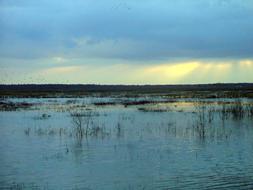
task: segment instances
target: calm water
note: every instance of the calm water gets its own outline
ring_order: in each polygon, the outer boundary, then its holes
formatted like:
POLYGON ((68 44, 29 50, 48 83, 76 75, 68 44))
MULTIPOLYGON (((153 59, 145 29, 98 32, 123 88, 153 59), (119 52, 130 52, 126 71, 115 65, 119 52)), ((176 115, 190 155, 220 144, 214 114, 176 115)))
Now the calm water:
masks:
MULTIPOLYGON (((205 122, 205 137, 200 137, 195 127, 199 116, 194 105, 188 102, 181 102, 169 104, 163 104, 148 106, 132 106, 126 107, 118 105, 112 106, 97 107, 90 104, 91 102, 104 100, 94 98, 92 99, 79 99, 70 103, 66 103, 67 99, 26 99, 26 101, 41 103, 29 110, 5 111, 0 112, 0 189, 106 189, 110 190, 127 189, 253 189, 253 119, 249 117, 238 119, 230 118, 222 119, 219 112, 214 112, 210 124, 206 115, 205 122), (95 133, 81 139, 76 137, 74 128, 73 119, 69 114, 75 111, 88 110, 94 113, 91 118, 90 127, 99 126, 100 130, 95 133), (148 108, 149 111, 137 110, 141 107, 148 108)), ((217 104, 210 104, 208 108, 217 108, 217 104)))

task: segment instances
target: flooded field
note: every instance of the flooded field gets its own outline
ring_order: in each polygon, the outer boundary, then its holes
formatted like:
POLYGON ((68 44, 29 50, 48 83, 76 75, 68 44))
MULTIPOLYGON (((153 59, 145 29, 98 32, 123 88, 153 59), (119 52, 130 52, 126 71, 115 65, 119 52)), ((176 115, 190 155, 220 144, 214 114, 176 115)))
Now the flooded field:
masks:
POLYGON ((253 189, 253 99, 196 99, 192 98, 178 99, 171 99, 161 96, 144 96, 138 97, 95 97, 73 98, 10 98, 1 100, 0 110, 0 189, 106 189, 110 190, 127 189, 245 189, 253 189))

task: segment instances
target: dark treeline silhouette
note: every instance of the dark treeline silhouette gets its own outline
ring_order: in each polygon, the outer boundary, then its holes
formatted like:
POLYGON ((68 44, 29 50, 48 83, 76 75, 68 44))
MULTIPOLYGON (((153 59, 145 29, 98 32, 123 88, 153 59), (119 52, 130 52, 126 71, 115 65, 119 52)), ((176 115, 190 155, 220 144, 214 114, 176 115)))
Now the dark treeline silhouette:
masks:
POLYGON ((253 83, 217 83, 215 84, 199 84, 189 85, 191 84, 183 85, 108 85, 86 84, 22 84, 4 85, 0 85, 0 95, 37 94, 43 94, 47 93, 52 94, 52 93, 81 94, 98 92, 99 93, 108 92, 112 92, 112 93, 116 92, 149 93, 168 93, 182 91, 248 91, 253 92, 253 83))

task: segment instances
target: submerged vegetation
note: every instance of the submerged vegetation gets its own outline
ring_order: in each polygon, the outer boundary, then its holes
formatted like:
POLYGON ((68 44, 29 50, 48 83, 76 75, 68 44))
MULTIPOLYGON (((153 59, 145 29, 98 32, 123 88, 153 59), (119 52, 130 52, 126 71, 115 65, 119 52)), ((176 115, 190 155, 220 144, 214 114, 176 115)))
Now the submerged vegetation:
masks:
POLYGON ((84 134, 87 137, 90 130, 90 125, 92 113, 91 111, 87 111, 85 112, 79 112, 71 113, 72 121, 74 125, 77 138, 83 138, 84 134))
MULTIPOLYGON (((216 106, 208 104, 196 102, 195 105, 196 115, 197 115, 195 123, 193 125, 198 135, 201 139, 205 139, 208 135, 209 133, 209 137, 213 137, 215 132, 215 130, 220 130, 218 129, 224 130, 223 126, 220 125, 223 124, 224 126, 224 121, 231 119, 236 120, 250 119, 253 123, 253 113, 252 115, 253 104, 251 103, 243 103, 240 99, 236 99, 236 101, 231 103, 220 103, 216 106), (218 123, 216 122, 220 120, 223 122, 218 123)), ((228 138, 228 134, 225 134, 225 137, 228 138)))
POLYGON ((74 112, 70 113, 71 119, 72 117, 72 122, 74 129, 75 136, 79 139, 81 139, 84 137, 93 136, 98 137, 99 135, 101 136, 105 136, 107 133, 104 126, 101 126, 95 123, 94 121, 94 117, 98 117, 99 115, 98 113, 88 109, 89 110, 78 112, 74 112))
MULTIPOLYGON (((29 102, 29 99, 20 100, 6 99, 2 102, 13 105, 24 105, 17 102, 28 102, 30 108, 2 109, 2 117, 8 116, 3 125, 2 130, 11 130, 1 138, 7 138, 19 137, 12 142, 22 139, 36 148, 30 150, 29 146, 20 146, 25 155, 33 151, 36 158, 44 164, 58 163, 54 165, 69 163, 62 166, 71 166, 68 170, 82 168, 80 172, 86 172, 83 176, 90 180, 89 176, 92 175, 86 162, 98 171, 100 167, 106 165, 104 171, 108 169, 107 165, 120 163, 123 167, 129 168, 133 162, 144 168, 136 170, 133 166, 132 171, 149 170, 149 165, 155 164, 156 169, 167 164, 172 165, 176 162, 178 168, 184 156, 196 163, 194 167, 198 169, 199 156, 206 165, 209 163, 204 160, 216 156, 207 151, 203 156, 205 145, 217 146, 215 150, 217 155, 221 154, 219 146, 222 141, 224 147, 235 141, 247 139, 245 143, 251 139, 253 122, 253 104, 252 99, 174 99, 162 96, 152 96, 124 98, 114 97, 94 97, 79 99, 68 98, 64 99, 35 99, 29 102), (79 167, 72 167, 70 161, 76 162, 79 167), (18 127, 13 130, 10 120, 18 127), (142 165, 147 160, 148 166, 142 165), (16 121, 15 116, 21 120, 16 121), (123 165, 127 161, 128 165, 123 165)), ((29 189, 30 185, 21 180, 14 183, 7 183, 6 187, 10 189, 29 189)), ((214 168, 219 170, 220 159, 214 168)), ((39 187, 43 186, 37 181, 39 187)), ((248 150, 249 146, 243 148, 248 150)), ((234 155, 229 152, 229 156, 234 155)), ((233 146, 231 150, 235 150, 233 146)))
POLYGON ((22 109, 30 109, 33 105, 34 107, 34 104, 25 102, 14 102, 16 103, 9 101, 0 101, 0 111, 16 111, 22 109))
MULTIPOLYGON (((67 128, 62 127, 58 128, 51 127, 37 128, 33 129, 29 127, 24 130, 24 133, 28 136, 33 133, 40 135, 48 135, 53 136, 57 135, 62 136, 62 135, 75 137, 79 140, 86 139, 90 137, 102 138, 107 137, 115 137, 120 138, 124 136, 123 134, 136 133, 141 136, 145 134, 160 134, 189 137, 193 136, 202 140, 218 138, 229 138, 232 133, 231 129, 228 127, 224 127, 224 122, 231 119, 237 121, 244 119, 248 119, 253 123, 253 104, 249 102, 245 102, 240 99, 236 99, 235 101, 231 102, 222 101, 212 102, 198 100, 192 101, 186 103, 178 101, 170 101, 170 103, 165 103, 149 104, 143 103, 135 105, 134 109, 147 114, 158 113, 155 117, 160 118, 159 114, 163 117, 168 118, 164 121, 153 123, 142 121, 142 126, 137 128, 129 126, 136 126, 136 117, 145 117, 137 114, 129 115, 127 112, 120 115, 114 124, 110 124, 110 122, 100 121, 100 118, 111 118, 112 114, 100 112, 105 108, 95 110, 95 107, 85 105, 81 107, 73 107, 73 104, 78 104, 78 101, 72 101, 68 100, 67 105, 73 109, 66 109, 71 122, 67 128), (180 126, 176 123, 178 118, 173 118, 172 114, 177 114, 184 118, 191 118, 191 119, 186 126, 180 126)), ((43 113, 39 118, 42 120, 51 118, 50 114, 43 113)), ((105 105, 103 102, 98 105, 105 105)), ((117 105, 111 103, 108 105, 117 105)), ((120 109, 125 109, 124 107, 120 109)))

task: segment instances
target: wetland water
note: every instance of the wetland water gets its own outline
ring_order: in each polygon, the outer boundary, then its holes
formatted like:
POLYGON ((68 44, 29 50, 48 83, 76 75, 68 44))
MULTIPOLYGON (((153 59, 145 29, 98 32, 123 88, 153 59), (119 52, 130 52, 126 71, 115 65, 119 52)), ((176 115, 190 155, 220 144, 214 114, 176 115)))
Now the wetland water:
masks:
POLYGON ((252 100, 244 99, 239 102, 233 99, 204 99, 200 100, 188 99, 165 101, 159 97, 152 97, 152 103, 137 103, 148 99, 148 97, 130 99, 126 98, 110 98, 88 97, 86 98, 19 99, 5 99, 4 102, 9 103, 25 102, 31 104, 30 108, 1 109, 0 114, 0 189, 106 189, 110 190, 127 189, 253 189, 253 123, 252 100), (133 101, 135 103, 121 104, 128 101, 133 101), (77 133, 80 126, 81 132, 77 133))

